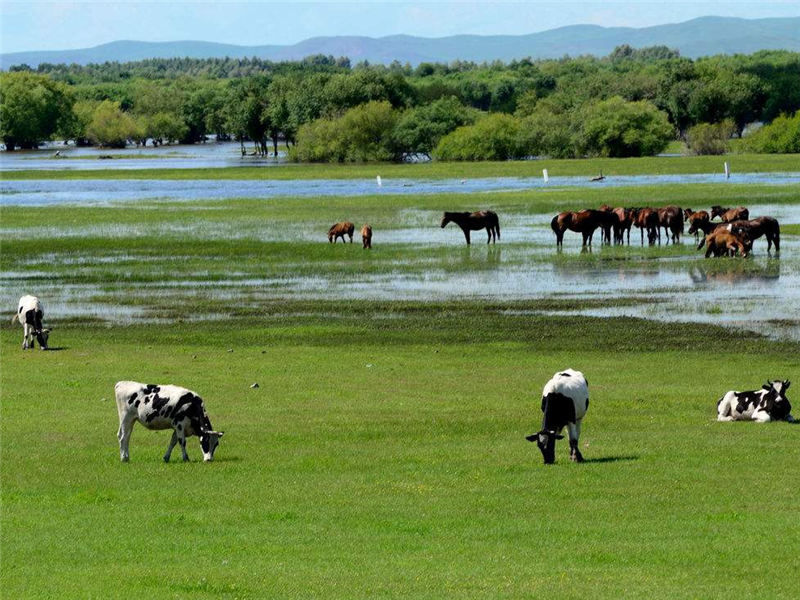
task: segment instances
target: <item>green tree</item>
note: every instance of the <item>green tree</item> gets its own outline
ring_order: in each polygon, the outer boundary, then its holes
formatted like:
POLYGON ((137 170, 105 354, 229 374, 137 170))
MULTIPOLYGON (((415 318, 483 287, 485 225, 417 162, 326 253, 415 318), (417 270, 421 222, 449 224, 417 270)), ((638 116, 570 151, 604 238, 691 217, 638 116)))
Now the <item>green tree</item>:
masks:
POLYGON ((714 124, 702 123, 695 125, 688 130, 687 137, 687 144, 690 150, 698 155, 720 155, 724 154, 729 150, 730 144, 730 139, 736 128, 732 120, 726 120, 722 122, 714 124))
POLYGON ((441 139, 433 153, 434 158, 447 161, 502 160, 521 158, 525 155, 525 149, 519 147, 519 120, 510 115, 499 113, 487 116, 473 125, 460 127, 441 139))
POLYGON ((771 124, 766 125, 744 139, 745 148, 755 152, 764 153, 800 153, 800 110, 792 116, 785 115, 778 116, 771 124))
POLYGON ((588 154, 611 157, 628 157, 654 155, 664 150, 669 142, 674 138, 674 130, 665 114, 648 101, 628 102, 619 97, 614 97, 587 107, 580 114, 583 147, 588 154))
POLYGON ((7 150, 12 151, 18 147, 24 149, 35 148, 42 142, 50 139, 60 128, 67 127, 72 114, 73 97, 64 85, 53 81, 49 77, 24 71, 0 73, 0 135, 7 150))
POLYGON ((140 131, 135 120, 128 114, 122 111, 119 103, 105 100, 96 107, 86 133, 87 137, 94 143, 103 146, 119 148, 124 148, 128 140, 140 137, 140 131))
POLYGON ((474 124, 480 113, 474 109, 466 107, 459 102, 453 95, 446 98, 442 98, 428 105, 408 110, 402 114, 394 130, 393 135, 398 151, 404 153, 421 153, 429 156, 442 137, 461 126, 474 124))

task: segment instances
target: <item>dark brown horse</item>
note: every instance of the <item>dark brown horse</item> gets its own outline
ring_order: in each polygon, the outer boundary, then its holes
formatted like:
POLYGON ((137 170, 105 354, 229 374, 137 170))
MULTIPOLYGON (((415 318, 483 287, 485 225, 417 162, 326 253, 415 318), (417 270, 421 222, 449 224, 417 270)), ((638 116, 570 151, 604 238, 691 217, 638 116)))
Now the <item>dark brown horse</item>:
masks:
POLYGON ((684 226, 684 215, 680 207, 672 205, 658 209, 659 227, 664 228, 667 244, 671 239, 674 244, 680 241, 680 237, 683 232, 684 226))
POLYGON ((705 258, 709 258, 713 253, 715 257, 726 256, 734 256, 738 253, 743 258, 748 256, 752 248, 752 241, 743 234, 733 233, 726 227, 717 227, 703 238, 697 248, 699 250, 706 246, 705 258))
POLYGON ((719 216, 723 222, 730 222, 738 220, 749 220, 749 210, 745 207, 741 206, 736 208, 724 208, 718 205, 716 205, 711 207, 711 217, 712 221, 716 216, 719 216))
POLYGON ((650 245, 654 245, 659 236, 659 218, 657 209, 644 207, 646 208, 636 208, 632 209, 633 213, 633 225, 640 229, 641 237, 641 244, 643 247, 644 234, 645 230, 647 231, 648 241, 650 245))
POLYGON ((583 246, 591 246, 593 234, 598 227, 604 227, 612 222, 613 217, 611 212, 600 210, 585 209, 577 212, 569 211, 562 212, 551 220, 551 227, 556 235, 557 241, 557 247, 563 246, 563 237, 566 230, 569 230, 581 233, 583 238, 583 246))
POLYGON ((710 216, 708 212, 703 210, 694 212, 690 209, 685 209, 684 214, 685 218, 689 224, 688 234, 695 234, 695 239, 697 239, 699 230, 707 234, 708 232, 707 227, 710 222, 710 216))
POLYGON ((733 233, 741 234, 752 242, 765 234, 768 242, 768 253, 774 244, 776 253, 780 251, 780 227, 778 221, 772 217, 764 216, 752 220, 738 221, 734 221, 728 225, 728 229, 733 233))
POLYGON ((462 229, 468 246, 471 242, 470 237, 470 231, 486 229, 488 237, 487 244, 494 242, 500 238, 500 233, 499 220, 497 214, 490 210, 485 210, 471 213, 467 212, 444 212, 441 222, 441 227, 444 228, 448 223, 454 222, 462 229))
POLYGON ((350 243, 353 243, 354 224, 350 222, 346 221, 334 224, 328 231, 328 236, 329 242, 335 244, 337 238, 341 237, 343 244, 345 241, 345 235, 349 235, 350 243))
POLYGON ((614 244, 624 244, 624 238, 627 231, 627 242, 630 246, 630 231, 634 221, 634 210, 631 208, 625 208, 620 207, 613 209, 612 213, 614 216, 615 220, 613 224, 614 232, 614 244))

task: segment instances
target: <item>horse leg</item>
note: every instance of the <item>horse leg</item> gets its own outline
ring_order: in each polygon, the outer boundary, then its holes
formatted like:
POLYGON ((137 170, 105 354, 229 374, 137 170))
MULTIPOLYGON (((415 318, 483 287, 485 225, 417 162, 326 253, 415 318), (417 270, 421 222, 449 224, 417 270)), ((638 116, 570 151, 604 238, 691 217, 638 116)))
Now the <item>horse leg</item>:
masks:
POLYGON ((487 245, 490 244, 490 243, 492 239, 492 231, 490 226, 487 226, 486 230, 487 232, 487 245))
POLYGON ((462 228, 463 232, 464 233, 467 245, 470 245, 471 243, 470 237, 470 233, 469 229, 465 228, 462 228))

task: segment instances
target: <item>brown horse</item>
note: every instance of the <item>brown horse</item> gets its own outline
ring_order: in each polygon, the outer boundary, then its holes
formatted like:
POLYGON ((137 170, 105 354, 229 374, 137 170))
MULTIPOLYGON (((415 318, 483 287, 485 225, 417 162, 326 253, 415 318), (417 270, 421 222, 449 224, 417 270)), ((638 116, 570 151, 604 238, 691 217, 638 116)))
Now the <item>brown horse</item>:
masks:
POLYGON ((710 216, 708 212, 703 210, 694 212, 690 209, 685 209, 684 214, 685 218, 689 224, 688 234, 695 234, 695 240, 698 236, 698 231, 702 231, 707 234, 708 232, 706 227, 710 222, 710 216))
POLYGON ((499 219, 496 213, 490 210, 484 210, 471 213, 467 212, 444 212, 441 222, 441 228, 444 228, 448 223, 453 222, 457 224, 463 231, 467 245, 471 244, 470 235, 470 231, 486 229, 488 237, 487 244, 496 242, 500 237, 499 219))
POLYGON ((726 227, 718 227, 703 238, 703 239, 697 247, 699 251, 705 244, 706 248, 705 258, 709 258, 713 252, 715 257, 719 257, 724 255, 733 256, 738 252, 741 257, 747 257, 752 247, 752 241, 745 236, 740 234, 733 233, 726 227))
POLYGON ((633 213, 633 225, 640 229, 641 239, 641 244, 643 247, 644 233, 646 229, 649 245, 653 245, 659 237, 659 218, 657 209, 644 207, 646 208, 636 208, 632 209, 633 213))
POLYGON ((568 230, 581 233, 583 238, 582 246, 591 246, 593 234, 598 227, 604 227, 612 222, 613 217, 612 213, 602 210, 585 209, 577 212, 569 211, 562 212, 551 220, 551 227, 556 235, 557 241, 557 247, 563 247, 563 237, 566 230, 568 230))
POLYGON ((764 216, 751 220, 739 221, 735 221, 729 224, 728 228, 731 232, 743 235, 752 242, 765 234, 768 242, 768 253, 774 244, 776 253, 780 251, 780 227, 778 221, 772 217, 764 216))
POLYGON ((328 236, 329 242, 335 244, 337 238, 341 237, 343 244, 345 241, 345 235, 349 235, 350 243, 353 243, 354 224, 348 221, 335 223, 328 231, 328 236))
POLYGON ((362 226, 361 231, 363 249, 371 249, 372 229, 370 225, 366 224, 362 226))
POLYGON ((712 221, 716 216, 719 216, 723 222, 730 222, 738 220, 749 220, 749 210, 745 207, 741 206, 736 208, 724 208, 718 205, 711 206, 711 217, 712 221))
POLYGON ((664 228, 667 244, 671 239, 674 244, 680 241, 680 237, 683 232, 684 226, 684 215, 680 207, 672 205, 658 209, 659 227, 664 228))

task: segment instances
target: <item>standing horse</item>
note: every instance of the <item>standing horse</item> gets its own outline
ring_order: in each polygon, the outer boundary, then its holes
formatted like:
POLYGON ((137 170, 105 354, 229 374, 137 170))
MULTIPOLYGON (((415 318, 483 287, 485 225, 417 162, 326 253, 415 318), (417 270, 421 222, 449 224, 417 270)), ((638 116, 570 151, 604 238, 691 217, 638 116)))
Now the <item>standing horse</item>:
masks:
POLYGON ((563 237, 566 230, 568 230, 581 233, 583 238, 582 247, 591 246, 592 238, 596 229, 610 222, 613 217, 609 212, 598 210, 586 209, 577 212, 569 211, 562 212, 551 220, 551 227, 556 235, 557 241, 557 247, 563 247, 563 237))
POLYGON ((366 224, 362 226, 360 233, 362 237, 362 243, 363 249, 371 249, 372 229, 370 225, 366 224))
POLYGON ((684 209, 684 218, 689 222, 688 234, 695 234, 695 240, 697 240, 699 230, 701 230, 707 234, 707 226, 710 222, 710 216, 708 212, 703 210, 694 212, 690 209, 684 209))
POLYGON ((671 239, 674 244, 680 241, 680 236, 683 232, 684 224, 684 215, 679 206, 672 205, 658 209, 659 226, 664 228, 667 244, 671 239))
POLYGON ((619 207, 612 210, 614 218, 613 226, 614 230, 614 244, 624 244, 625 233, 627 232, 627 242, 630 246, 630 232, 634 219, 634 209, 619 207))
POLYGON ((334 224, 328 231, 328 236, 329 242, 335 244, 337 238, 341 237, 343 243, 345 243, 345 235, 349 235, 350 243, 353 243, 354 224, 350 222, 346 221, 334 224))
POLYGON ((644 232, 647 231, 649 245, 653 245, 660 237, 658 213, 654 208, 634 208, 634 218, 633 225, 640 229, 641 239, 641 244, 643 247, 644 232))
POLYGON ((740 221, 735 221, 727 225, 728 230, 735 234, 742 234, 752 242, 765 234, 768 242, 768 253, 774 244, 776 253, 780 251, 780 227, 778 221, 772 217, 764 216, 752 220, 740 221))
POLYGON ((485 210, 471 213, 467 212, 444 212, 441 222, 441 228, 444 228, 448 223, 453 222, 457 224, 463 231, 467 245, 471 245, 470 235, 470 231, 474 231, 486 229, 488 237, 487 244, 496 242, 500 237, 499 219, 496 213, 490 210, 485 210))
POLYGON ((730 222, 738 220, 749 220, 749 210, 745 207, 741 206, 737 208, 724 208, 718 205, 711 206, 711 217, 712 221, 716 216, 719 216, 723 222, 730 222))

